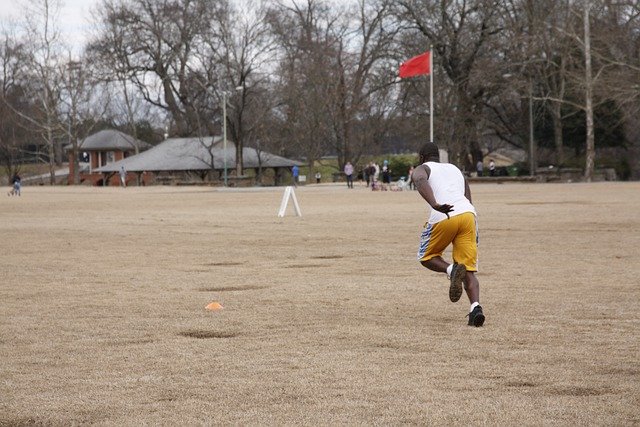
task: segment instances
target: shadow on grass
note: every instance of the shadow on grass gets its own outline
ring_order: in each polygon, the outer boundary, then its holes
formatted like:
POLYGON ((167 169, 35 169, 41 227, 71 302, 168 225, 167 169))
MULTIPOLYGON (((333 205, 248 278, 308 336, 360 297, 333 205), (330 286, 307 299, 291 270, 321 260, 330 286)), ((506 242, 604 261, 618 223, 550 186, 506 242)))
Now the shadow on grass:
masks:
POLYGON ((198 289, 198 291, 205 292, 220 292, 241 291, 256 290, 267 289, 269 286, 215 286, 211 287, 203 287, 198 289))
POLYGON ((239 336, 239 333, 233 332, 210 331, 198 330, 190 330, 188 331, 184 331, 179 333, 178 335, 190 338, 202 339, 225 338, 233 338, 239 336))

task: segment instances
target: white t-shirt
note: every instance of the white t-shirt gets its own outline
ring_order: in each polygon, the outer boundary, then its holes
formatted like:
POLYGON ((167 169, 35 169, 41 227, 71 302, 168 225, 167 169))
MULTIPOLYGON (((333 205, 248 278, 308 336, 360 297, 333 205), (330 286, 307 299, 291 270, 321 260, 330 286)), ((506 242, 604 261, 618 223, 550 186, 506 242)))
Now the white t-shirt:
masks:
MULTIPOLYGON (((465 179, 461 172, 455 165, 449 163, 428 162, 424 163, 430 168, 431 172, 428 180, 438 204, 448 204, 453 206, 454 210, 448 213, 452 217, 466 212, 470 212, 476 215, 476 210, 469 200, 465 196, 465 179)), ((447 215, 437 211, 431 208, 431 213, 428 223, 434 224, 443 220, 447 219, 447 215)))

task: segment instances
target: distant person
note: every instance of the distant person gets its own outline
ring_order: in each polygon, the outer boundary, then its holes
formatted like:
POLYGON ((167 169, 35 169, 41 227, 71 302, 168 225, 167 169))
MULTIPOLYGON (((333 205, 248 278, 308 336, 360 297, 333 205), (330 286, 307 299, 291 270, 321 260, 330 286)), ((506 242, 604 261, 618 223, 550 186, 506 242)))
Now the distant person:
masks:
POLYGON ((14 195, 21 196, 21 180, 20 176, 16 173, 15 173, 11 180, 12 184, 12 189, 8 192, 8 196, 12 196, 14 195))
POLYGON ((124 166, 121 166, 120 173, 119 171, 120 177, 120 182, 122 188, 126 187, 126 176, 127 174, 124 166))
POLYGON ((483 164, 482 160, 478 160, 477 164, 476 165, 477 176, 480 177, 484 176, 483 175, 483 164))
POLYGON ((292 168, 292 175, 293 185, 296 187, 299 179, 299 167, 296 165, 295 164, 292 168))
POLYGON ((423 145, 419 152, 421 165, 417 166, 413 174, 415 184, 421 196, 431 207, 430 217, 422 233, 417 258, 426 268, 437 272, 446 273, 450 280, 449 297, 452 302, 457 302, 462 294, 463 284, 470 302, 468 325, 480 327, 486 320, 479 302, 479 283, 475 275, 477 268, 477 244, 478 238, 476 212, 471 200, 470 188, 462 172, 452 164, 439 162, 439 151, 436 143, 428 142, 423 145), (453 263, 449 264, 442 257, 444 250, 453 243, 453 263))
POLYGON ((378 182, 379 175, 380 169, 377 163, 373 161, 370 169, 371 173, 371 188, 373 191, 380 190, 380 186, 378 182))
POLYGON ((347 184, 348 188, 353 188, 353 176, 354 168, 351 162, 347 162, 344 167, 344 172, 346 176, 347 184))
POLYGON ((388 162, 387 160, 384 160, 382 170, 382 178, 383 184, 390 184, 391 180, 391 171, 389 167, 388 162))
POLYGON ((318 172, 316 172, 315 176, 316 182, 318 185, 321 181, 321 174, 318 170, 318 172))
POLYGON ((495 162, 492 158, 489 163, 489 175, 492 176, 496 176, 495 162))
POLYGON ((371 163, 370 161, 365 169, 366 178, 365 176, 367 188, 368 187, 372 184, 374 175, 375 173, 375 169, 372 162, 371 163))
POLYGON ((374 162, 373 164, 374 172, 373 177, 373 181, 376 185, 379 179, 380 170, 380 166, 376 163, 378 162, 374 162))

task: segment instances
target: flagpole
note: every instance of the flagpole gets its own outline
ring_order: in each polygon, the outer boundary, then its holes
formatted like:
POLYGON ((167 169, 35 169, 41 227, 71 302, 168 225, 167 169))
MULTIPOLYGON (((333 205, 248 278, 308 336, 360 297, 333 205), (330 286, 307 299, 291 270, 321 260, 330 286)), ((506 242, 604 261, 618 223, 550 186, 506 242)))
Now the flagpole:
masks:
POLYGON ((433 47, 434 46, 430 45, 430 54, 429 56, 430 64, 429 68, 430 72, 430 125, 430 142, 434 142, 433 133, 434 126, 433 121, 434 121, 433 116, 434 105, 433 98, 433 76, 434 72, 433 63, 433 47))

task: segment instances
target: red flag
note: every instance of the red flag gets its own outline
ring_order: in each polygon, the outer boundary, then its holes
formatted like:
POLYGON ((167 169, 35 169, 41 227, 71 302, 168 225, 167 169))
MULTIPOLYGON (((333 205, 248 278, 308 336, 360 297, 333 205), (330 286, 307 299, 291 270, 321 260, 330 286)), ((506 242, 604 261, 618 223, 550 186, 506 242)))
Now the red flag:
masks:
POLYGON ((419 75, 427 75, 431 73, 430 66, 430 58, 432 52, 428 51, 423 54, 414 57, 401 64, 399 70, 399 77, 404 78, 411 77, 419 75))

